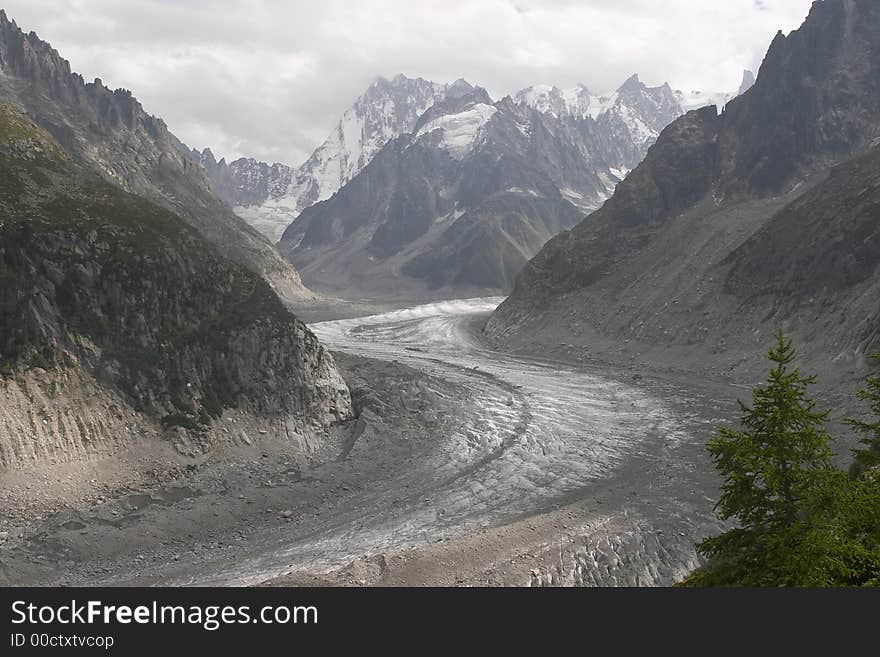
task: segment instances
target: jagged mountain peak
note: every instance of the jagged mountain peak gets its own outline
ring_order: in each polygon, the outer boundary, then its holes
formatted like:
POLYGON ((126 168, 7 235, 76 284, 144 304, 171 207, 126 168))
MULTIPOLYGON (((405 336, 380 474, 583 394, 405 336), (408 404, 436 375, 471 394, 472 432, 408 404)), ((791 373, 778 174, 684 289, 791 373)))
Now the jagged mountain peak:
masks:
POLYGON ((451 98, 463 96, 472 93, 476 87, 462 78, 459 78, 446 88, 446 97, 451 98))
POLYGON ((617 97, 626 99, 647 97, 656 98, 662 98, 670 101, 674 101, 674 93, 667 81, 655 87, 650 87, 643 82, 637 74, 633 74, 616 91, 617 97))
POLYGON ((638 74, 634 73, 619 87, 618 91, 622 93, 641 91, 647 87, 643 84, 638 74))
POLYGON ((755 83, 756 79, 754 74, 751 70, 745 69, 743 73, 741 84, 738 91, 738 95, 741 95, 750 89, 755 83))
POLYGON ((656 87, 649 87, 642 82, 638 75, 632 75, 612 94, 591 100, 590 114, 598 123, 602 130, 618 148, 613 167, 625 172, 636 166, 664 128, 672 121, 684 112, 673 91, 666 83, 656 87))
POLYGON ((402 73, 398 73, 390 78, 381 75, 376 77, 372 83, 367 89, 363 95, 366 95, 371 90, 379 89, 384 90, 408 87, 423 84, 433 85, 434 83, 421 77, 410 77, 402 73))
MULTIPOLYGON (((209 147, 200 152, 193 148, 191 152, 192 156, 204 169, 210 180, 213 191, 229 206, 248 205, 258 203, 272 194, 281 194, 289 186, 291 178, 291 168, 279 163, 270 164, 260 162, 253 158, 242 157, 228 163, 223 156, 218 162, 209 147)), ((261 226, 253 226, 259 230, 261 226)))
MULTIPOLYGON (((642 157, 661 129, 680 113, 676 96, 667 83, 653 88, 646 85, 634 74, 614 92, 600 96, 592 94, 586 85, 580 83, 567 89, 545 84, 532 85, 497 103, 490 98, 486 90, 461 78, 447 85, 399 74, 390 79, 379 76, 345 113, 328 138, 305 163, 291 172, 289 185, 263 185, 260 176, 249 175, 249 180, 260 181, 259 190, 248 190, 246 181, 223 180, 218 186, 226 190, 239 215, 273 239, 278 239, 286 227, 308 206, 328 198, 361 171, 386 143, 402 134, 422 132, 422 128, 442 115, 450 116, 470 111, 477 103, 486 106, 448 122, 444 134, 460 129, 457 138, 443 143, 460 142, 461 147, 453 147, 449 153, 463 154, 475 143, 474 136, 488 122, 495 110, 512 110, 507 104, 516 103, 558 118, 598 119, 603 115, 613 153, 603 167, 602 200, 613 187, 642 157)), ((578 207, 592 207, 595 198, 575 198, 578 207)), ((521 117, 520 122, 524 127, 530 120, 521 117)))
POLYGON ((558 117, 570 116, 581 118, 590 115, 595 116, 601 109, 601 99, 592 95, 587 87, 581 83, 571 88, 561 88, 554 85, 537 84, 518 91, 513 97, 514 101, 532 108, 542 113, 548 113, 558 117))
POLYGON ((287 226, 308 206, 328 198, 361 171, 384 145, 399 135, 412 132, 419 118, 436 102, 445 98, 450 87, 455 86, 459 96, 472 92, 475 88, 464 80, 448 85, 399 74, 389 80, 380 76, 368 88, 343 114, 327 138, 304 163, 276 179, 272 184, 262 185, 256 190, 246 189, 246 181, 235 181, 237 187, 231 188, 232 204, 240 215, 272 239, 277 240, 287 226), (288 184, 280 184, 286 178, 288 184))
POLYGON ((765 192, 780 190, 801 172, 850 155, 870 144, 880 133, 880 88, 877 71, 880 66, 880 4, 872 0, 828 0, 814 3, 804 24, 787 36, 780 32, 772 42, 762 63, 753 90, 728 106, 720 130, 734 132, 738 137, 726 161, 730 165, 723 173, 725 186, 765 192))
POLYGON ((615 108, 618 113, 624 105, 628 107, 625 111, 645 114, 660 113, 659 119, 642 115, 641 120, 648 119, 647 123, 654 129, 665 126, 676 115, 677 98, 668 83, 655 87, 649 87, 642 82, 638 74, 634 74, 612 93, 594 96, 586 85, 582 84, 569 88, 561 88, 554 85, 540 84, 533 85, 519 91, 513 97, 515 102, 526 105, 543 113, 551 114, 559 118, 569 116, 580 118, 591 117, 595 119, 615 108))
POLYGON ((221 163, 225 163, 225 157, 218 161, 210 148, 205 148, 200 152, 193 148, 193 154, 200 162, 203 166, 214 165, 220 165, 221 163))

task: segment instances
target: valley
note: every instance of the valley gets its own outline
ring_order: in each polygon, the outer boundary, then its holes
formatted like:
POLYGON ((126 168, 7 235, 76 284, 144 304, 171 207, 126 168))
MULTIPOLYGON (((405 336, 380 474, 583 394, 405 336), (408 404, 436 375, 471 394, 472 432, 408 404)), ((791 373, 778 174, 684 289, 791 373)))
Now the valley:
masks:
POLYGON ((255 435, 252 444, 225 445, 198 459, 184 459, 178 476, 157 486, 121 488, 31 521, 5 528, 10 538, 0 549, 3 582, 13 584, 396 584, 670 584, 697 564, 693 542, 718 527, 711 513, 715 483, 702 447, 710 428, 728 416, 735 389, 723 382, 697 383, 663 372, 616 370, 597 363, 552 361, 497 353, 481 342, 481 325, 500 298, 433 303, 372 316, 320 322, 310 327, 333 352, 349 385, 358 417, 340 428, 306 463, 298 459, 284 442, 255 435))
MULTIPOLYGON (((160 83, 180 62, 152 77, 135 65, 123 69, 150 104, 174 114, 176 134, 130 90, 87 81, 50 43, 0 11, 0 586, 462 586, 877 585, 880 580, 880 287, 880 8, 875 0, 816 0, 798 29, 756 2, 750 56, 730 52, 725 62, 615 57, 533 68, 511 65, 508 52, 489 68, 459 59, 411 77, 341 49, 358 75, 304 53, 300 68, 286 34, 271 56, 241 61, 262 75, 273 61, 288 62, 294 72, 262 82, 220 58, 191 80, 214 80, 198 99, 160 83), (589 73, 604 90, 577 81, 589 73), (680 92, 667 79, 688 81, 696 79, 680 92)), ((650 39, 635 36, 626 51, 640 52, 650 39)), ((206 56, 180 35, 188 57, 206 56)), ((83 48, 52 34, 80 57, 83 48)))

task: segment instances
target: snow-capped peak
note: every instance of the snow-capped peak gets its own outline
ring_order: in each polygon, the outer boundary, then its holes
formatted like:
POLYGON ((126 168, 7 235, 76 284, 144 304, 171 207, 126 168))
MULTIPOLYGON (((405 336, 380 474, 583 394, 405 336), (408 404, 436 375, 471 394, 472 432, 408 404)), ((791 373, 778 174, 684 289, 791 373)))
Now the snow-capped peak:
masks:
POLYGON ((329 197, 362 169, 387 142, 402 133, 411 130, 418 118, 437 100, 445 95, 446 87, 420 78, 411 79, 399 74, 390 81, 380 78, 347 110, 330 136, 297 171, 296 181, 306 180, 309 187, 317 186, 313 194, 304 188, 309 204, 329 197))
MULTIPOLYGON (((542 113, 551 114, 559 118, 567 117, 584 118, 588 117, 601 122, 619 138, 632 142, 634 157, 655 140, 660 131, 682 112, 670 87, 665 84, 658 87, 647 87, 636 75, 632 75, 615 92, 598 96, 593 94, 583 85, 567 89, 549 85, 533 85, 514 94, 514 101, 528 106, 542 113)), ((627 166, 634 166, 629 157, 626 162, 627 166)))
POLYGON ((344 114, 324 143, 315 150, 306 162, 295 169, 286 188, 278 192, 274 192, 259 206, 235 209, 239 214, 273 239, 278 239, 283 231, 306 207, 330 197, 363 169, 386 143, 399 135, 411 132, 420 116, 437 101, 446 97, 448 89, 455 87, 457 93, 465 93, 470 85, 462 79, 451 85, 438 84, 421 78, 409 78, 401 74, 390 80, 378 77, 344 114))
POLYGON ((551 114, 559 118, 570 116, 580 118, 600 112, 603 99, 592 95, 585 85, 581 85, 564 89, 554 86, 543 84, 538 84, 526 88, 513 95, 514 102, 526 105, 542 113, 551 114))

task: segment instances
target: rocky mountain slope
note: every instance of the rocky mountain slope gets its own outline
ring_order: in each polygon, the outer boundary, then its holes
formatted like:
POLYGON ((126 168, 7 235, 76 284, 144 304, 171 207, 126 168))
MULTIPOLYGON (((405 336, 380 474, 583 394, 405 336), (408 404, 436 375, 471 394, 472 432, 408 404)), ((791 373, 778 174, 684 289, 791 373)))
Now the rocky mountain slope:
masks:
POLYGON ((264 276, 281 296, 297 299, 308 295, 295 271, 265 238, 239 218, 213 193, 204 169, 182 151, 179 142, 170 132, 162 120, 147 114, 134 96, 126 89, 109 90, 98 80, 87 84, 54 49, 34 33, 25 34, 0 10, 0 97, 23 108, 34 121, 49 132, 70 154, 122 189, 147 198, 178 214, 230 258, 264 276))
POLYGON ((607 199, 618 182, 638 163, 661 129, 681 112, 669 85, 649 89, 634 75, 610 97, 596 100, 583 87, 573 92, 534 87, 495 103, 482 88, 438 101, 418 119, 411 133, 396 138, 332 198, 306 209, 284 234, 278 246, 301 272, 310 286, 337 291, 359 290, 374 295, 396 294, 404 290, 417 295, 466 294, 509 290, 522 265, 553 235, 572 226, 607 199))
POLYGON ((10 104, 0 103, 0 296, 0 468, 17 468, 47 460, 73 460, 147 432, 173 431, 180 440, 211 440, 215 418, 235 412, 242 427, 250 420, 264 432, 289 437, 310 434, 349 417, 350 397, 332 359, 305 325, 288 312, 267 284, 256 273, 221 256, 201 235, 171 211, 109 183, 69 156, 60 144, 10 104))
POLYGON ((786 326, 826 360, 837 357, 856 362, 878 345, 877 179, 877 148, 880 130, 880 6, 868 0, 827 0, 815 3, 803 27, 787 36, 778 34, 771 45, 754 86, 717 116, 710 108, 689 113, 666 128, 642 164, 631 173, 605 205, 573 229, 552 239, 523 271, 511 296, 488 321, 487 334, 508 345, 597 343, 607 337, 634 357, 655 345, 678 347, 734 367, 758 348, 778 325, 786 326))
POLYGON ((724 263, 730 270, 725 282, 725 291, 766 311, 771 320, 781 322, 797 316, 803 336, 810 341, 832 338, 839 344, 855 345, 860 353, 869 354, 880 348, 880 254, 880 147, 880 143, 866 153, 833 168, 826 179, 778 213, 764 226, 727 257, 724 263))

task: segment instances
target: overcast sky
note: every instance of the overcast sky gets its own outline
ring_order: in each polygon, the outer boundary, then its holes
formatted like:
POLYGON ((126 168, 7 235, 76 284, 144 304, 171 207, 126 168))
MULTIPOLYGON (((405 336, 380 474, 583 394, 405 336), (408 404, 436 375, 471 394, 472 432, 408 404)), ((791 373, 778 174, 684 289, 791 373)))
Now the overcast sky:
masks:
POLYGON ((743 68, 757 69, 772 38, 779 28, 787 33, 802 24, 812 0, 80 0, 0 0, 0 4, 24 31, 33 30, 59 50, 88 81, 99 76, 107 86, 130 88, 149 112, 163 117, 173 132, 192 147, 211 147, 217 157, 252 156, 264 160, 298 164, 324 139, 342 113, 376 76, 393 77, 397 72, 447 83, 461 76, 488 89, 495 99, 536 82, 570 86, 582 82, 595 92, 610 91, 635 72, 649 85, 669 81, 674 88, 728 91, 738 88, 743 68))

